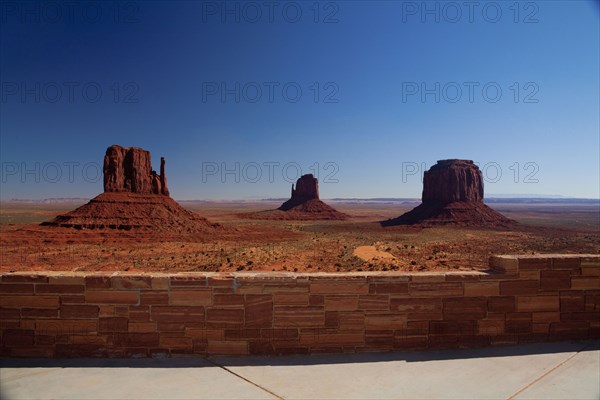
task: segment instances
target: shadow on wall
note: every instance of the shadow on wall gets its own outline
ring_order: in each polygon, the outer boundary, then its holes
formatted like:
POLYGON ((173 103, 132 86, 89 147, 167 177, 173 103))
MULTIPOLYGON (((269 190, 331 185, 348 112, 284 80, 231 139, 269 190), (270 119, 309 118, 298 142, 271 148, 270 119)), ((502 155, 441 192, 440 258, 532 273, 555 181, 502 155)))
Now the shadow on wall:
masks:
POLYGON ((570 342, 543 343, 468 349, 415 351, 380 353, 325 354, 317 355, 299 355, 274 357, 262 356, 253 356, 235 357, 223 356, 201 357, 122 359, 99 358, 95 359, 88 358, 72 359, 0 359, 0 368, 30 368, 34 367, 47 368, 192 368, 230 366, 278 366, 311 365, 388 362, 393 361, 419 362, 493 357, 524 356, 530 355, 564 353, 580 352, 600 350, 600 341, 568 341, 570 342))

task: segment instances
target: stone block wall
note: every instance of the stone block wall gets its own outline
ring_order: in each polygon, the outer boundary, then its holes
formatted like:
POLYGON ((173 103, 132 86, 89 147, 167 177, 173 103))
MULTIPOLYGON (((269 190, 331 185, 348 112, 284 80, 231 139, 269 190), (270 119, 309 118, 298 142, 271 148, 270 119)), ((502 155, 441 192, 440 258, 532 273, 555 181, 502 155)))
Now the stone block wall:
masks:
POLYGON ((261 355, 408 350, 472 347, 573 339, 600 339, 600 255, 537 255, 533 256, 494 256, 490 261, 490 272, 410 273, 373 272, 324 274, 264 273, 106 273, 60 272, 2 273, 0 277, 0 355, 18 357, 162 357, 180 354, 217 355, 261 355))

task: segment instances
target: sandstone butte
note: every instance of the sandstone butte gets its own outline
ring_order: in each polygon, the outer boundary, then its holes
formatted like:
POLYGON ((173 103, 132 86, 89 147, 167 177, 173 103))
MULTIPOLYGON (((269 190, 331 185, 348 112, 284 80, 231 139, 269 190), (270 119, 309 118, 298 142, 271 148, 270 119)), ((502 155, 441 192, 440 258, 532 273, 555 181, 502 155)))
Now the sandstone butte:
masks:
POLYGON ((482 174, 479 168, 470 160, 449 159, 439 161, 425 172, 423 182, 422 203, 412 210, 396 218, 382 222, 382 226, 407 225, 420 225, 424 226, 441 225, 446 225, 490 227, 508 226, 516 223, 484 204, 484 187, 482 174))
POLYGON ((104 192, 91 200, 86 204, 70 212, 58 216, 51 221, 42 223, 43 226, 81 229, 116 230, 137 230, 183 234, 205 233, 221 227, 192 212, 186 210, 170 197, 165 172, 165 159, 161 157, 160 174, 151 169, 151 157, 148 151, 139 148, 114 145, 107 148, 103 164, 104 182, 104 192))
POLYGON ((300 177, 297 181, 295 187, 292 183, 291 198, 282 204, 278 209, 287 213, 296 214, 301 218, 304 217, 308 219, 316 219, 339 220, 344 220, 349 216, 336 210, 319 199, 319 194, 318 179, 311 174, 307 174, 300 177))
POLYGON ((350 216, 336 210, 319 199, 318 179, 311 174, 307 174, 302 176, 296 181, 296 185, 292 184, 291 194, 291 198, 285 202, 276 210, 270 210, 252 213, 239 214, 240 217, 254 219, 289 220, 345 220, 350 216))
POLYGON ((104 192, 127 192, 145 194, 161 194, 169 197, 169 192, 167 186, 165 172, 165 159, 161 156, 160 175, 151 169, 151 159, 149 151, 138 148, 124 148, 114 144, 107 149, 104 159, 104 192))

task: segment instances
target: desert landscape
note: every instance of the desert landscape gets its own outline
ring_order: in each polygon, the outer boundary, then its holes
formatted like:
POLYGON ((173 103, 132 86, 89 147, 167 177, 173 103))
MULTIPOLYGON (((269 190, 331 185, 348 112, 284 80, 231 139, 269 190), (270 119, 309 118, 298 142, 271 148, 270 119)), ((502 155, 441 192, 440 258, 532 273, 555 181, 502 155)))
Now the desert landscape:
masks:
POLYGON ((228 272, 239 271, 272 272, 454 271, 487 269, 489 257, 495 254, 579 253, 598 254, 600 250, 600 211, 598 202, 593 200, 494 199, 486 205, 483 200, 483 184, 479 170, 471 162, 460 160, 442 160, 425 174, 422 204, 416 199, 380 199, 376 200, 340 199, 324 202, 319 199, 318 180, 310 174, 300 178, 289 200, 282 204, 272 200, 227 202, 187 201, 179 204, 168 195, 163 158, 160 175, 150 169, 150 154, 141 149, 112 146, 107 149, 104 172, 105 192, 84 205, 82 199, 39 202, 4 202, 0 212, 1 272, 36 270, 67 271, 121 271, 140 272, 163 271, 228 272))
POLYGON ((187 209, 201 214, 210 220, 232 229, 216 237, 167 237, 150 234, 140 235, 121 231, 115 232, 72 231, 62 227, 53 236, 36 225, 64 212, 68 207, 63 204, 29 204, 7 203, 2 205, 0 243, 2 251, 1 268, 2 272, 32 270, 106 271, 298 271, 317 272, 395 270, 408 271, 486 269, 490 254, 595 253, 600 252, 600 234, 596 227, 600 216, 597 205, 559 204, 493 204, 496 208, 520 223, 517 227, 502 229, 441 227, 427 228, 404 226, 384 228, 379 225, 379 220, 393 217, 411 208, 401 204, 373 202, 358 204, 351 202, 335 202, 336 208, 352 216, 348 221, 294 221, 241 219, 237 215, 241 212, 255 212, 279 205, 272 202, 259 202, 220 203, 210 202, 185 203, 187 209))
POLYGON ((531 399, 600 399, 600 1, 242 1, 87 1, 9 0, 0 4, 0 399, 417 399, 474 398, 531 399))

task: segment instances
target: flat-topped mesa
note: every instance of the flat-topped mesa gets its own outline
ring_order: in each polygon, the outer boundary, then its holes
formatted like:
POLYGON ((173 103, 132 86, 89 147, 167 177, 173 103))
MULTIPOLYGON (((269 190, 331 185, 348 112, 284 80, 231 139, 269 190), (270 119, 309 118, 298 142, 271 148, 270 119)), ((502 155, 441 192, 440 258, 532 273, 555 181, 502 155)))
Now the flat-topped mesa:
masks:
POLYGON ((492 227, 499 226, 505 227, 516 223, 484 204, 484 191, 482 174, 478 167, 470 160, 449 159, 440 161, 425 172, 423 182, 422 203, 415 208, 396 218, 380 222, 383 226, 406 225, 420 225, 424 226, 445 225, 492 227))
POLYGON ((168 196, 169 192, 167 188, 164 163, 164 158, 161 158, 160 176, 151 167, 151 157, 149 152, 140 148, 130 147, 123 147, 116 145, 111 145, 106 151, 103 170, 104 174, 104 192, 127 192, 143 194, 159 194, 168 196))
POLYGON ((305 200, 319 199, 318 180, 311 174, 306 174, 299 178, 296 183, 296 187, 294 190, 294 184, 292 184, 291 199, 305 200))
POLYGON ((448 159, 450 160, 441 160, 424 173, 422 199, 422 203, 433 202, 445 203, 458 202, 482 202, 484 193, 482 172, 471 160, 448 159))

